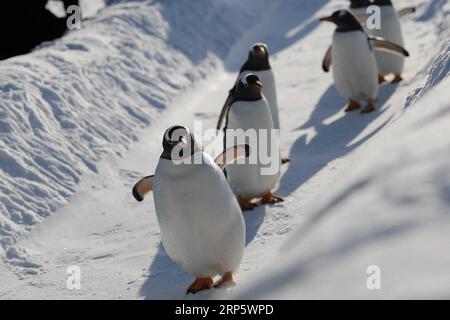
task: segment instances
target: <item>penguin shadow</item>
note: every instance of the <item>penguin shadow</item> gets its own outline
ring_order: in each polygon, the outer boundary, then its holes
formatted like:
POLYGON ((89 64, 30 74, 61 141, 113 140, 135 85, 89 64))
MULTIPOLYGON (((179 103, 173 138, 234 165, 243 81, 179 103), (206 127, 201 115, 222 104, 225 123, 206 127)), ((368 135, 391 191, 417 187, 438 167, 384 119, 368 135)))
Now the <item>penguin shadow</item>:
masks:
POLYGON ((251 211, 247 211, 242 214, 244 218, 246 227, 246 238, 245 245, 248 246, 253 240, 256 236, 260 228, 264 221, 264 218, 266 214, 266 205, 259 205, 251 211))
POLYGON ((301 130, 311 128, 315 129, 316 135, 308 142, 307 133, 302 134, 294 143, 291 148, 289 156, 291 161, 287 170, 283 175, 280 181, 280 185, 277 193, 283 196, 289 196, 321 170, 334 160, 345 156, 369 140, 383 129, 389 122, 391 118, 381 124, 371 133, 356 142, 351 142, 359 136, 361 132, 382 115, 387 109, 385 104, 393 94, 397 88, 397 84, 390 84, 385 86, 380 87, 380 93, 376 103, 377 107, 377 111, 369 114, 363 115, 358 112, 349 113, 342 117, 340 117, 331 123, 326 123, 323 121, 340 111, 345 106, 346 102, 338 93, 334 85, 331 85, 324 93, 319 100, 310 117, 303 126, 294 130, 301 130))
POLYGON ((193 276, 184 272, 167 254, 161 242, 158 244, 158 250, 148 270, 148 276, 144 283, 140 289, 140 295, 144 297, 145 300, 162 299, 183 299, 186 295, 186 289, 193 280, 193 276))
MULTIPOLYGON (((202 292, 194 296, 186 295, 186 289, 194 279, 192 275, 184 272, 166 253, 161 242, 158 246, 158 250, 148 270, 148 275, 146 280, 140 289, 140 295, 147 299, 185 299, 206 298, 214 293, 215 290, 202 292)), ((266 210, 265 206, 260 205, 253 210, 244 212, 243 215, 246 227, 246 232, 245 245, 250 244, 256 236, 260 227, 264 221, 266 210)))
POLYGON ((416 18, 416 20, 422 22, 430 20, 434 15, 437 12, 442 9, 442 7, 448 2, 445 0, 431 0, 427 5, 422 14, 416 18))

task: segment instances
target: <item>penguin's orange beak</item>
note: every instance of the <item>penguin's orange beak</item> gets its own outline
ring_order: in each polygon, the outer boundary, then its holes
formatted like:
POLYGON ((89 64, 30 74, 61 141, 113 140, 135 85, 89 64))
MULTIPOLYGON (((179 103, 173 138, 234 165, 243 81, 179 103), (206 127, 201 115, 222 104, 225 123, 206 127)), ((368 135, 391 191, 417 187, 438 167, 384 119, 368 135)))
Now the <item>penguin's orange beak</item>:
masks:
POLYGON ((255 84, 257 87, 262 88, 263 88, 263 84, 259 81, 258 80, 255 84))
POLYGON ((328 16, 330 17, 325 17, 318 19, 322 22, 330 22, 334 23, 334 20, 332 16, 328 16))

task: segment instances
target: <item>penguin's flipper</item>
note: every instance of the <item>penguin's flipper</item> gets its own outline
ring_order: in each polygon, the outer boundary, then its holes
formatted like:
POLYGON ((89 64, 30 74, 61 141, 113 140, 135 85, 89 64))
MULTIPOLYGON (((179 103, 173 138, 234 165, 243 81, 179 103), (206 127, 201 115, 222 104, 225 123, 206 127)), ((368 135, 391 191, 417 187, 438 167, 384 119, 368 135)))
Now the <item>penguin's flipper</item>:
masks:
POLYGON ((408 7, 403 9, 402 9, 398 11, 399 18, 400 17, 402 17, 416 12, 416 8, 414 7, 408 7))
POLYGON ((376 50, 381 51, 385 51, 390 53, 394 53, 399 55, 409 57, 409 52, 405 49, 399 45, 396 44, 379 37, 374 37, 370 36, 369 39, 370 42, 376 50))
POLYGON ((248 144, 244 144, 246 145, 237 145, 229 148, 217 157, 215 159, 216 164, 223 170, 226 166, 232 163, 236 160, 241 158, 245 158, 249 157, 250 152, 250 148, 248 144))
POLYGON ((332 50, 332 46, 330 46, 327 51, 323 60, 322 67, 325 72, 329 72, 330 71, 330 67, 332 62, 332 54, 331 56, 332 50))
POLYGON ((222 127, 224 120, 226 117, 229 109, 232 104, 233 104, 234 100, 233 89, 231 89, 222 109, 220 114, 217 126, 217 130, 220 130, 222 127))
POLYGON ((355 16, 359 22, 363 25, 365 24, 366 16, 364 15, 355 15, 355 16))
POLYGON ((135 184, 132 190, 132 193, 134 197, 138 202, 142 202, 147 194, 152 191, 153 187, 153 181, 154 175, 152 175, 144 178, 135 184))

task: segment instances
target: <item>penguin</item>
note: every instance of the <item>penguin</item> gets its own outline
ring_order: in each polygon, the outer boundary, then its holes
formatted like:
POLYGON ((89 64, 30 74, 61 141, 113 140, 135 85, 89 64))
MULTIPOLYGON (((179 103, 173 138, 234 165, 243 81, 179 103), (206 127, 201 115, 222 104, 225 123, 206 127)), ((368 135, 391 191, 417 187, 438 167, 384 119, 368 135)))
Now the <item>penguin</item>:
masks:
POLYGON ((247 60, 241 67, 236 83, 246 75, 252 73, 258 76, 264 85, 262 92, 269 105, 275 129, 280 129, 280 124, 275 77, 269 61, 269 52, 267 44, 263 43, 254 43, 249 51, 247 60))
POLYGON ((335 84, 340 94, 349 101, 348 105, 345 111, 349 112, 362 108, 358 101, 363 100, 367 101, 367 105, 362 111, 362 113, 369 113, 375 111, 374 101, 378 94, 379 87, 377 66, 373 49, 386 51, 405 56, 409 56, 409 53, 403 48, 395 44, 381 38, 368 36, 357 18, 349 10, 339 10, 334 12, 331 16, 322 18, 319 20, 335 23, 337 27, 334 33, 331 47, 328 50, 323 61, 322 67, 325 72, 328 72, 333 60, 333 76, 335 84))
POLYGON ((280 161, 279 139, 278 132, 275 128, 268 103, 262 92, 263 85, 259 77, 255 74, 250 73, 245 75, 240 79, 235 87, 232 100, 224 112, 226 115, 226 120, 224 142, 225 148, 227 145, 227 138, 230 133, 237 133, 239 131, 255 130, 258 135, 256 143, 258 143, 259 151, 263 152, 276 153, 268 155, 270 164, 274 170, 268 173, 263 171, 264 166, 261 160, 261 155, 254 152, 254 161, 250 164, 233 164, 228 166, 226 171, 227 177, 231 187, 237 198, 242 210, 252 210, 256 205, 251 201, 261 197, 261 204, 272 204, 283 201, 283 198, 272 194, 271 190, 275 187, 280 177, 280 161), (262 137, 258 134, 267 134, 267 145, 262 146, 268 150, 261 149, 262 137))
MULTIPOLYGON (((350 0, 350 9, 357 17, 363 25, 367 16, 367 7, 374 5, 378 5, 380 6, 389 4, 392 5, 391 1, 379 0, 350 0)), ((415 13, 417 11, 416 7, 412 6, 410 7, 406 7, 396 12, 400 18, 401 18, 407 15, 415 13)))
POLYGON ((239 158, 249 157, 250 150, 248 145, 236 145, 226 150, 214 160, 195 140, 187 127, 177 125, 169 128, 165 131, 163 139, 163 150, 154 175, 143 178, 134 185, 132 192, 135 199, 140 202, 153 190, 154 202, 159 225, 161 230, 162 243, 169 257, 187 272, 195 275, 196 279, 187 289, 187 294, 224 286, 233 283, 233 274, 238 268, 242 259, 245 243, 245 225, 240 207, 222 171, 224 167, 239 158), (221 276, 220 280, 214 283, 213 276, 221 276))
MULTIPOLYGON (((225 115, 226 105, 232 103, 233 101, 232 93, 234 88, 240 79, 241 79, 246 75, 250 73, 257 75, 264 85, 262 91, 263 96, 265 97, 269 105, 275 129, 280 130, 280 126, 278 102, 277 96, 275 76, 270 64, 269 57, 270 56, 267 44, 263 43, 254 43, 249 51, 247 59, 240 69, 239 74, 232 90, 230 90, 230 94, 226 102, 218 121, 217 130, 221 130, 225 115)), ((282 163, 284 164, 290 162, 289 157, 282 157, 282 163)))
MULTIPOLYGON (((404 40, 400 21, 400 17, 417 11, 414 7, 407 7, 397 12, 394 8, 391 0, 350 0, 350 10, 355 14, 366 29, 366 31, 369 35, 383 38, 400 46, 404 46, 404 40), (381 11, 381 29, 367 28, 366 26, 367 12, 367 7, 372 6, 373 5, 379 6, 381 11)), ((394 78, 393 82, 397 83, 403 80, 402 74, 404 70, 404 57, 384 52, 375 52, 375 56, 379 74, 379 84, 386 82, 386 76, 390 74, 394 74, 394 78)))

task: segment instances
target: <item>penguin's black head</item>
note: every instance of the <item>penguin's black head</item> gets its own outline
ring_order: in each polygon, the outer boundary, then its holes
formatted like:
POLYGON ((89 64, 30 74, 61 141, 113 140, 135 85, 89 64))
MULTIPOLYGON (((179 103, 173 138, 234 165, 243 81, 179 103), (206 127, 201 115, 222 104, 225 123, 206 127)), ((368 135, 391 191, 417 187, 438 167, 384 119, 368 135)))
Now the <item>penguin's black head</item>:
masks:
POLYGON ((255 43, 251 48, 249 52, 248 58, 246 62, 241 69, 241 72, 246 71, 261 71, 270 69, 269 57, 269 53, 267 45, 263 43, 255 43))
POLYGON ((267 45, 263 43, 257 43, 253 45, 249 52, 249 58, 264 60, 268 60, 269 55, 267 45))
POLYGON ((385 6, 393 6, 392 1, 390 0, 372 0, 372 5, 385 6))
POLYGON ((190 132, 188 128, 183 126, 178 125, 174 125, 165 131, 162 144, 164 149, 161 158, 169 160, 179 160, 191 155, 194 153, 195 149, 194 147, 195 143, 193 136, 190 132))
POLYGON ((326 21, 334 23, 337 25, 336 32, 345 32, 363 30, 362 26, 358 20, 350 11, 346 10, 339 10, 334 12, 331 16, 322 18, 319 20, 323 22, 326 21))
POLYGON ((263 85, 260 79, 257 75, 251 73, 242 77, 237 84, 235 88, 235 92, 234 92, 236 100, 241 101, 252 101, 261 100, 262 96, 261 92, 263 85))
POLYGON ((361 8, 365 8, 372 5, 376 5, 381 6, 388 5, 392 6, 392 1, 390 0, 350 0, 352 9, 361 8))
POLYGON ((350 8, 354 9, 359 8, 365 8, 373 4, 371 2, 374 0, 350 0, 351 3, 350 8))

